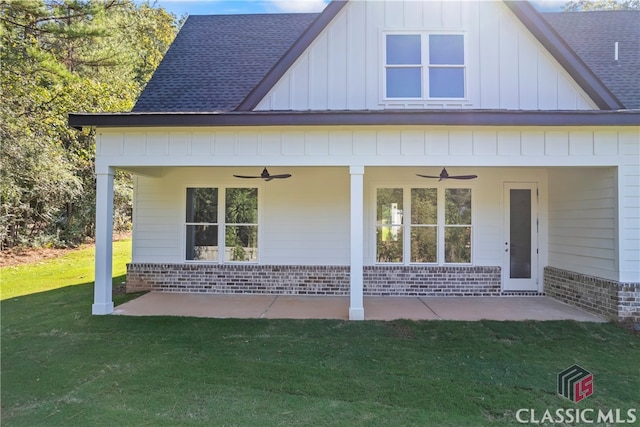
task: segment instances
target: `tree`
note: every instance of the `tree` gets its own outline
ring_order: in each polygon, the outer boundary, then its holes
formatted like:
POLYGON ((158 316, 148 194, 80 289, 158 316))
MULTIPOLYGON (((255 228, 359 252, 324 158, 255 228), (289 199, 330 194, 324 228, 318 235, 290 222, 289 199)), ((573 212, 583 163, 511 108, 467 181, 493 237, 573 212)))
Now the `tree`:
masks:
POLYGON ((568 12, 588 11, 605 10, 640 10, 640 0, 573 0, 565 3, 563 7, 563 11, 568 12))
MULTIPOLYGON (((92 131, 77 132, 67 126, 67 114, 74 111, 93 112, 129 111, 175 36, 179 24, 175 17, 164 10, 126 0, 0 0, 0 89, 2 96, 0 107, 0 166, 1 170, 0 237, 2 247, 37 243, 74 244, 93 234, 95 201, 94 156, 95 143, 92 131)), ((130 212, 131 186, 124 172, 117 175, 115 203, 117 212, 130 212)))

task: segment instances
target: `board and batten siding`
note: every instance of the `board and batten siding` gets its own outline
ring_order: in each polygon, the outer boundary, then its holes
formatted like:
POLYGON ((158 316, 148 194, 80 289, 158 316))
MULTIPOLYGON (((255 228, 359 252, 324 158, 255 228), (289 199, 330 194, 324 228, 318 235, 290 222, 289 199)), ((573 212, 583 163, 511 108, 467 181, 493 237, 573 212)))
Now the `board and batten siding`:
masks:
POLYGON ((504 109, 527 110, 594 110, 596 106, 560 65, 501 1, 430 1, 380 0, 376 1, 352 1, 343 8, 257 106, 255 110, 367 110, 424 108, 433 109, 504 109), (383 100, 382 92, 383 68, 383 31, 452 31, 465 33, 467 98, 463 100, 449 100, 397 101, 383 100))

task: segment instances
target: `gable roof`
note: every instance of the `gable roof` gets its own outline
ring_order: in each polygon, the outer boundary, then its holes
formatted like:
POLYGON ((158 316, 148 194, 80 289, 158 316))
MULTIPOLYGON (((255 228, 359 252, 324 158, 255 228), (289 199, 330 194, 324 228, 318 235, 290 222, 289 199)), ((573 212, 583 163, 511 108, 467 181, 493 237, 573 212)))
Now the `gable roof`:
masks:
POLYGON ((543 16, 584 62, 628 109, 640 109, 640 11, 621 10, 616 11, 567 12, 557 13, 545 13, 543 16), (614 62, 614 45, 619 42, 619 60, 614 62))
POLYGON ((261 80, 299 37, 312 23, 319 14, 263 14, 259 15, 233 15, 189 16, 158 68, 140 96, 132 112, 228 111, 233 110, 261 80))

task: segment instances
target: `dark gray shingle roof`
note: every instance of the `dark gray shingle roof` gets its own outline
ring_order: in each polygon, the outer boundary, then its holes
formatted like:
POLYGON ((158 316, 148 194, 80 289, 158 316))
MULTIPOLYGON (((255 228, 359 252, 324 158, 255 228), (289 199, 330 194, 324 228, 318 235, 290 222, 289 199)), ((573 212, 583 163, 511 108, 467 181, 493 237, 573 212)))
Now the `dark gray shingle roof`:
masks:
POLYGON ((319 14, 264 14, 260 15, 233 15, 189 16, 164 58, 133 108, 133 112, 208 112, 233 110, 261 80, 319 14))
POLYGON ((640 109, 640 11, 591 11, 585 12, 544 13, 543 16, 584 62, 624 105, 627 109, 640 109), (614 63, 614 48, 615 42, 619 42, 619 61, 614 63))

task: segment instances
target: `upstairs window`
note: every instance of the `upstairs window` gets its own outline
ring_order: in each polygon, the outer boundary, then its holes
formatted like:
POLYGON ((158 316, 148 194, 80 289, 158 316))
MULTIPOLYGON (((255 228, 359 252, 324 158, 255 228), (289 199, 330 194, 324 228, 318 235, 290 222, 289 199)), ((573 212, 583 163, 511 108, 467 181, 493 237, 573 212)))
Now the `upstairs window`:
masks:
POLYGON ((464 36, 460 34, 385 34, 385 64, 384 99, 465 99, 465 65, 464 36))

